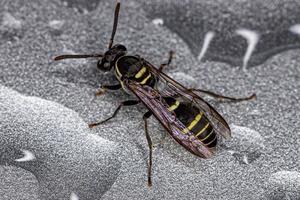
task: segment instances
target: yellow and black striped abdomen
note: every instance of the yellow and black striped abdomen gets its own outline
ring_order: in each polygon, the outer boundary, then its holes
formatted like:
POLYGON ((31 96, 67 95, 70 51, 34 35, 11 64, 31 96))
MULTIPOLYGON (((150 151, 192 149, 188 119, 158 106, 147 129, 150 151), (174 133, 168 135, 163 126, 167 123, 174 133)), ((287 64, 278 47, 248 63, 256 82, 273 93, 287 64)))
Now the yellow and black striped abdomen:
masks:
POLYGON ((169 110, 171 110, 175 112, 176 116, 179 121, 184 124, 186 128, 181 131, 185 134, 190 131, 194 134, 194 136, 204 143, 207 147, 212 148, 216 146, 217 142, 217 138, 212 126, 207 118, 203 112, 199 110, 200 109, 196 107, 189 103, 185 102, 181 102, 171 97, 165 97, 166 102, 169 106, 169 110))
MULTIPOLYGON (((201 110, 200 115, 202 114, 202 117, 190 131, 194 133, 195 137, 197 138, 209 147, 215 147, 217 143, 216 133, 214 131, 212 126, 206 117, 204 116, 202 111, 201 110)), ((194 119, 191 123, 193 123, 194 119)), ((189 121, 188 124, 190 123, 189 121)))

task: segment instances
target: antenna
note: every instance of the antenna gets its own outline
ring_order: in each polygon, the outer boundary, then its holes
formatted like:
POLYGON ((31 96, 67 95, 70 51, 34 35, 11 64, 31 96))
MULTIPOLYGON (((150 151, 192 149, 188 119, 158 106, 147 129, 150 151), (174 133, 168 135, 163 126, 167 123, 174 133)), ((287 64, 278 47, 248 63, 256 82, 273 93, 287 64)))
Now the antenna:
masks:
MULTIPOLYGON (((76 59, 85 58, 98 57, 102 57, 105 55, 101 54, 79 54, 77 55, 68 54, 64 55, 61 55, 54 58, 55 61, 59 60, 68 59, 76 59)), ((108 47, 109 50, 112 47, 114 38, 116 32, 118 21, 119 12, 120 8, 120 3, 118 0, 115 9, 114 21, 113 28, 111 36, 108 47)))
POLYGON ((68 59, 74 59, 83 58, 98 57, 103 57, 103 55, 101 54, 81 54, 75 55, 68 54, 64 55, 61 55, 54 58, 55 61, 59 60, 68 59))
POLYGON ((115 8, 115 9, 114 21, 113 28, 111 36, 109 43, 108 48, 109 49, 112 47, 114 38, 116 32, 118 21, 119 12, 120 8, 120 3, 118 0, 115 8))

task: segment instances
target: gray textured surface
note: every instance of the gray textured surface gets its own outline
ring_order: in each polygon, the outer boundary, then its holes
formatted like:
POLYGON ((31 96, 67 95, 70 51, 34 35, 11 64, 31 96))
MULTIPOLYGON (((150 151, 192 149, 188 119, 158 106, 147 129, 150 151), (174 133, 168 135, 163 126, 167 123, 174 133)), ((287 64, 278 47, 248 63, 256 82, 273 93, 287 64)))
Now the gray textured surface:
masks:
MULTIPOLYGON (((101 52, 106 47, 112 24, 114 1, 102 2, 91 12, 82 12, 58 1, 32 1, 29 5, 22 1, 1 1, 0 13, 7 13, 15 19, 9 23, 2 20, 0 28, 0 84, 19 92, 12 98, 12 90, 2 89, 0 105, 1 110, 13 101, 18 104, 28 95, 37 102, 48 100, 46 106, 42 106, 41 112, 51 106, 57 108, 49 113, 49 117, 54 117, 57 123, 63 123, 67 118, 61 118, 57 112, 62 109, 73 117, 70 124, 61 125, 59 129, 74 129, 74 125, 85 129, 71 137, 78 137, 83 133, 86 142, 95 136, 88 136, 92 133, 119 144, 122 153, 114 158, 122 161, 122 168, 112 162, 113 168, 118 168, 120 174, 110 189, 101 199, 270 199, 284 194, 286 199, 297 199, 299 195, 299 179, 293 179, 292 183, 288 182, 290 173, 300 173, 299 152, 300 135, 299 114, 300 107, 299 102, 300 92, 299 50, 287 51, 276 55, 246 72, 223 63, 215 62, 200 63, 193 57, 189 46, 181 38, 166 27, 153 24, 147 17, 142 5, 136 4, 132 1, 123 1, 120 16, 120 24, 115 42, 123 42, 132 54, 138 53, 157 66, 166 59, 167 53, 171 48, 177 53, 174 63, 167 69, 167 73, 186 85, 198 87, 233 96, 244 96, 256 91, 258 100, 236 104, 228 103, 221 104, 209 99, 228 121, 233 130, 233 139, 221 142, 216 156, 208 160, 199 159, 187 152, 168 136, 163 144, 154 150, 153 186, 150 190, 146 184, 147 147, 141 119, 144 108, 139 106, 135 108, 123 109, 116 119, 111 122, 90 131, 86 123, 97 121, 111 114, 119 102, 130 97, 122 92, 108 93, 104 96, 96 98, 94 94, 100 85, 115 81, 111 74, 103 74, 96 69, 95 60, 72 60, 54 63, 51 58, 62 53, 101 52), (277 185, 278 178, 283 180, 277 185)), ((50 184, 55 175, 37 182, 31 174, 40 172, 32 167, 20 169, 13 166, 1 167, 0 190, 6 199, 42 199, 38 192, 51 189, 44 184, 50 184), (13 184, 17 173, 24 184, 13 184)), ((68 135, 48 137, 57 146, 56 140, 61 139, 62 146, 55 148, 57 155, 54 159, 49 153, 42 158, 53 165, 60 159, 64 157, 68 146, 68 135)), ((166 133, 153 118, 149 128, 156 144, 166 133)), ((17 145, 26 144, 30 148, 33 141, 26 137, 13 140, 14 136, 20 133, 16 130, 9 131, 11 143, 17 145)), ((29 112, 26 116, 26 103, 20 107, 23 118, 31 123, 35 122, 29 112)), ((79 148, 91 148, 91 144, 98 145, 95 140, 73 146, 79 148)), ((0 163, 12 158, 15 152, 13 148, 7 150, 10 156, 0 157, 0 163)), ((62 196, 70 192, 69 188, 54 194, 56 199, 64 199, 62 196)), ((94 198, 101 193, 102 189, 98 184, 99 190, 90 193, 94 198)), ((18 116, 1 112, 2 119, 18 116)), ((97 155, 91 165, 95 167, 100 161, 97 155)), ((88 166, 82 163, 85 172, 91 170, 88 166)), ((78 194, 87 194, 83 188, 78 194)), ((7 130, 15 126, 6 124, 7 130)), ((62 163, 62 168, 70 166, 66 163, 62 163)), ((65 181, 57 180, 61 185, 65 181)), ((65 174, 58 169, 57 173, 65 174)), ((115 173, 116 169, 109 169, 115 173)), ((37 151, 38 154, 46 151, 37 151)))
MULTIPOLYGON (((1 156, 0 165, 10 165, 22 168, 32 173, 38 182, 40 189, 39 195, 43 199, 68 199, 72 192, 83 199, 97 199, 103 195, 111 186, 119 174, 120 164, 118 157, 120 153, 116 144, 103 139, 98 136, 90 134, 90 130, 77 113, 58 104, 35 97, 25 97, 2 86, 0 88, 1 115, 0 119, 1 123, 0 127, 1 131, 0 152, 1 156), (25 162, 21 162, 17 159, 24 157, 22 151, 29 151, 34 154, 34 159, 25 162)), ((28 178, 29 181, 36 182, 34 178, 25 173, 23 178, 28 178)), ((17 187, 11 187, 15 189, 14 196, 18 192, 18 187, 22 189, 22 184, 17 187)), ((14 197, 4 194, 5 199, 10 199, 14 197)), ((7 174, 14 178, 14 173, 10 173, 8 169, 7 174)), ((0 184, 7 189, 7 184, 3 182, 0 184)), ((20 176, 15 182, 19 182, 20 176)), ((31 186, 37 186, 36 183, 31 186)))
POLYGON ((300 173, 295 171, 281 171, 276 173, 275 173, 270 177, 268 182, 266 183, 268 188, 267 192, 267 196, 271 199, 277 200, 284 199, 300 199, 300 192, 299 194, 300 188, 300 173))
POLYGON ((206 33, 212 31, 216 33, 204 58, 205 59, 226 62, 234 66, 240 66, 247 47, 247 41, 235 32, 239 29, 247 29, 256 32, 260 37, 256 48, 249 62, 249 66, 259 65, 275 54, 286 50, 300 47, 300 39, 298 35, 290 31, 290 27, 300 22, 299 7, 300 9, 300 1, 296 0, 235 0, 218 0, 214 1, 198 0, 164 1, 154 0, 143 2, 148 6, 147 11, 149 18, 162 18, 166 26, 184 39, 191 49, 191 51, 194 55, 198 56, 206 33))

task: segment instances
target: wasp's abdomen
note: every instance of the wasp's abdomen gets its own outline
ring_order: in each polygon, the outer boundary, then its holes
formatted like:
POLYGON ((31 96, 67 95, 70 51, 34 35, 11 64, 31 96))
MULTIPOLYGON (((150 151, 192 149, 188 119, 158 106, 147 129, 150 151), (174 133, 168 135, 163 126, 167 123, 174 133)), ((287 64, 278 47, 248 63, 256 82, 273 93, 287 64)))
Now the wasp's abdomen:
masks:
POLYGON ((186 134, 190 131, 199 140, 204 143, 207 147, 212 148, 216 146, 217 142, 217 138, 215 133, 211 124, 203 112, 204 111, 201 111, 195 106, 189 103, 177 101, 175 98, 169 97, 164 98, 169 106, 169 110, 174 111, 178 120, 185 125, 186 128, 181 131, 185 134, 186 134))

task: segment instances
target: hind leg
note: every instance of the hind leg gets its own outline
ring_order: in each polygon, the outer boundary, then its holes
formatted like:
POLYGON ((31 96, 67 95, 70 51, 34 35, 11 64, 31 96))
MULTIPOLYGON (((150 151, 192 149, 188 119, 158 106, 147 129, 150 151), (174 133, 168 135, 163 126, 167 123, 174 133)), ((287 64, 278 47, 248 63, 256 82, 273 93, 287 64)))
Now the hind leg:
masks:
POLYGON ((202 93, 213 97, 219 100, 227 100, 233 102, 247 101, 249 100, 256 99, 256 94, 254 93, 251 95, 247 97, 238 98, 234 97, 229 97, 214 93, 214 92, 198 89, 195 89, 191 88, 193 89, 189 89, 189 91, 202 93))
POLYGON ((174 56, 175 52, 171 50, 170 52, 169 50, 169 55, 168 62, 166 63, 161 64, 159 68, 159 71, 162 72, 164 68, 170 65, 174 56))
POLYGON ((124 106, 130 106, 135 105, 139 103, 140 103, 140 101, 134 100, 129 100, 125 101, 120 103, 120 104, 114 112, 113 115, 102 121, 95 123, 89 124, 89 127, 92 128, 96 126, 100 125, 114 118, 118 113, 120 109, 124 106))

